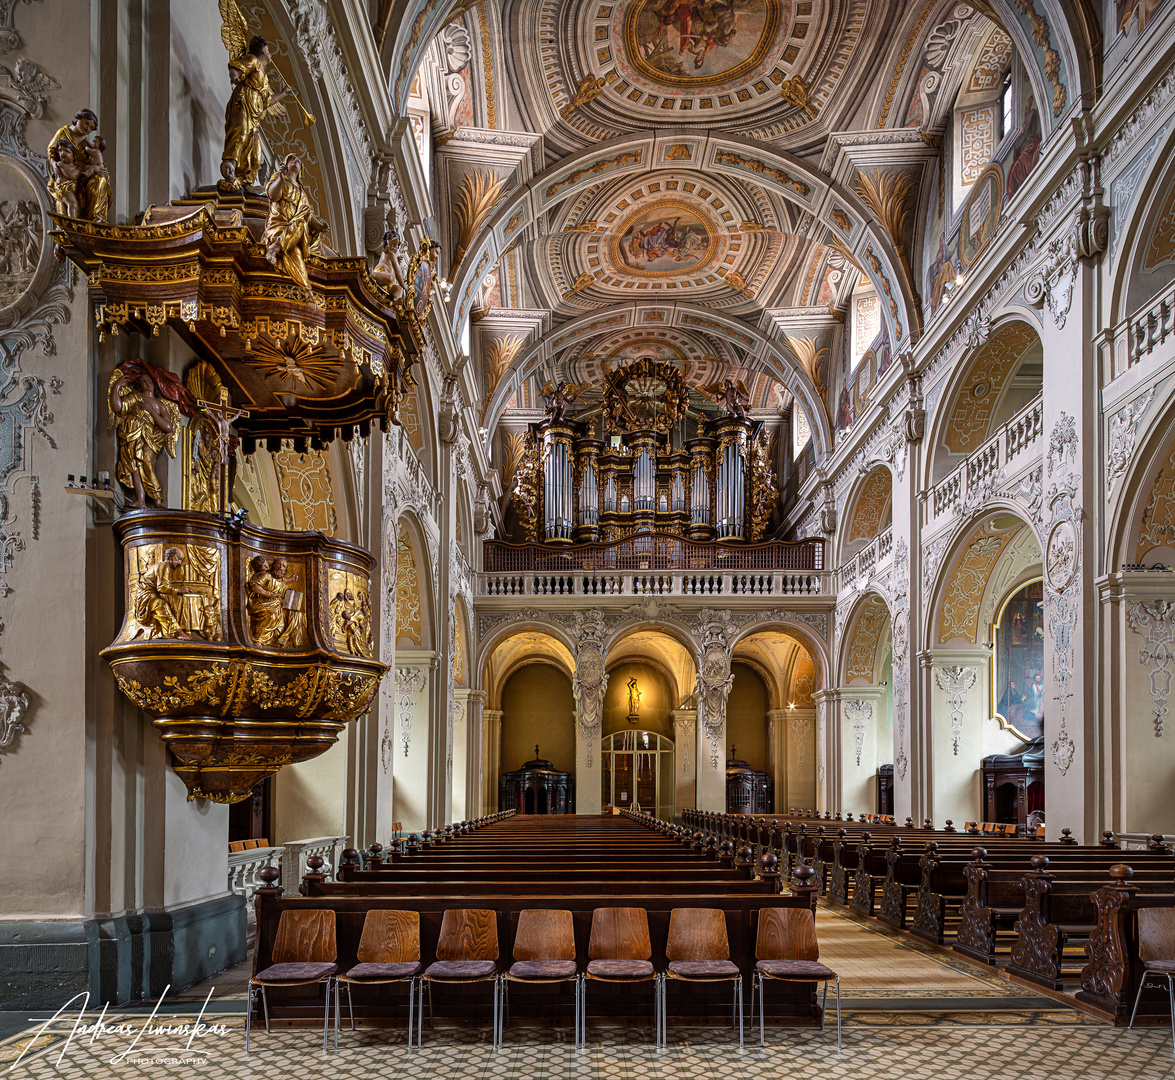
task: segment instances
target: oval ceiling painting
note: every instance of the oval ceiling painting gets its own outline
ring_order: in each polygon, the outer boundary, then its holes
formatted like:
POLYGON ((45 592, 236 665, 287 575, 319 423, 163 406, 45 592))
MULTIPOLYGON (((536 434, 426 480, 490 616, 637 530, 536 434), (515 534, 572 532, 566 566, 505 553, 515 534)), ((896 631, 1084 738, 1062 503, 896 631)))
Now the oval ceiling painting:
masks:
POLYGON ((624 47, 630 65, 655 82, 674 87, 700 87, 729 82, 760 68, 782 22, 781 0, 631 0, 624 17, 624 47))
POLYGON ((717 235, 715 227, 688 204, 664 200, 632 215, 622 224, 610 242, 610 254, 613 268, 619 272, 644 277, 662 277, 694 273, 713 260, 717 247, 717 235))

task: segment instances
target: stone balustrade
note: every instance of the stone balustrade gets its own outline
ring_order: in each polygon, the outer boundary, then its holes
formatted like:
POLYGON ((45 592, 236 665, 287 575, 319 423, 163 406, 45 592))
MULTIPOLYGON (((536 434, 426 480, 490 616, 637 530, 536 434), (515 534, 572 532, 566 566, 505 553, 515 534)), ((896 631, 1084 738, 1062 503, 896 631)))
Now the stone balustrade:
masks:
POLYGON ((784 596, 829 594, 833 575, 823 571, 751 571, 731 573, 678 571, 674 572, 601 572, 591 571, 560 573, 515 571, 478 574, 478 595, 493 597, 538 596, 784 596))
POLYGON ((1038 395, 1001 427, 982 445, 957 466, 953 471, 933 486, 930 502, 930 520, 934 521, 948 514, 955 514, 978 508, 989 497, 996 482, 1014 472, 1019 472, 1043 458, 1043 421, 1042 398, 1038 395))

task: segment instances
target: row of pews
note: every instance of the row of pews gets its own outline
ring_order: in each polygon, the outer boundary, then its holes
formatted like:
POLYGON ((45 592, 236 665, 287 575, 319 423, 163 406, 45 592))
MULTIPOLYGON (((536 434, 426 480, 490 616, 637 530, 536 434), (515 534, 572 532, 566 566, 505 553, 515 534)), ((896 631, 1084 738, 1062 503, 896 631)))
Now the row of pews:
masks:
MULTIPOLYGON (((281 913, 299 909, 333 910, 339 971, 355 964, 366 913, 374 908, 419 912, 421 963, 426 968, 435 958, 443 914, 448 909, 475 908, 496 911, 500 968, 510 966, 520 911, 531 909, 556 909, 572 911, 578 964, 586 967, 593 911, 602 907, 634 907, 646 910, 656 971, 664 971, 670 912, 676 908, 716 908, 724 913, 732 959, 748 984, 755 967, 755 937, 761 908, 812 906, 815 888, 799 886, 784 896, 774 854, 755 864, 740 858, 730 845, 697 848, 692 831, 673 825, 651 830, 642 816, 517 816, 511 811, 371 846, 366 852, 346 850, 334 881, 325 880, 320 859, 312 858, 298 897, 285 897, 272 880, 256 891, 257 940, 253 963, 254 974, 270 966, 281 913)), ((510 1015, 571 1024, 573 983, 535 987, 512 985, 510 1015)), ((700 984, 670 998, 673 1017, 691 1022, 730 1021, 730 984, 700 984)), ((780 1023, 815 1025, 822 1019, 813 983, 781 983, 767 1001, 767 1019, 780 1023)), ((389 1024, 405 1018, 408 1006, 401 987, 353 987, 354 1015, 362 1023, 389 1024)), ((318 987, 269 987, 269 1016, 274 1022, 322 1019, 322 990, 318 987)), ((609 985, 609 993, 589 997, 590 1015, 647 1019, 650 1006, 647 986, 609 985)), ((458 986, 436 995, 437 1016, 485 1020, 484 990, 458 986)))
MULTIPOLYGON (((1141 913, 1175 908, 1175 857, 1156 835, 1147 850, 1123 853, 1108 831, 1097 846, 1081 845, 1064 830, 1061 840, 972 832, 916 827, 908 817, 904 825, 813 816, 779 822, 765 818, 685 811, 682 818, 699 848, 733 846, 737 858, 762 860, 767 852, 776 856, 782 880, 803 879, 829 901, 1004 972, 1017 980, 1053 991, 1076 990, 1076 999, 1117 1023, 1127 1020, 1142 978, 1144 958, 1153 959, 1156 949, 1175 960, 1175 911, 1157 917, 1141 913)), ((1143 992, 1138 1017, 1169 1015, 1167 996, 1159 987, 1143 992)))

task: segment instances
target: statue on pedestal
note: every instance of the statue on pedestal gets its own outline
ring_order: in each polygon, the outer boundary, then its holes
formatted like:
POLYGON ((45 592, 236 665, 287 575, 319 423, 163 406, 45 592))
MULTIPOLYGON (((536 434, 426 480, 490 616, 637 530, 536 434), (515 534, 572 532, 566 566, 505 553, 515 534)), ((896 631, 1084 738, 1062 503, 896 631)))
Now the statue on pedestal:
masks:
POLYGON ((301 181, 302 164, 297 155, 290 154, 270 178, 266 190, 271 202, 263 240, 268 261, 300 285, 311 301, 317 303, 311 290, 306 267, 307 256, 319 249, 322 233, 329 231, 329 225, 314 214, 301 181))
POLYGON ((106 143, 100 136, 91 137, 96 130, 98 118, 90 109, 80 109, 70 123, 59 128, 50 141, 47 152, 50 174, 47 186, 56 203, 57 212, 66 216, 100 222, 108 221, 112 196, 109 175, 103 160, 106 143))
POLYGON ((285 115, 283 100, 289 95, 298 104, 304 124, 311 125, 316 120, 301 104, 288 86, 275 93, 270 85, 267 72, 272 60, 269 43, 261 36, 250 36, 247 24, 235 0, 218 0, 222 22, 221 37, 230 55, 228 67, 233 90, 225 112, 225 142, 221 164, 222 186, 230 189, 251 185, 255 180, 262 161, 259 131, 262 118, 267 115, 285 115))
POLYGON ((135 498, 130 507, 137 509, 146 508, 148 497, 157 507, 162 505, 162 489, 155 471, 155 461, 164 448, 173 459, 177 452, 178 433, 182 425, 182 415, 195 415, 195 405, 187 391, 175 375, 140 359, 130 359, 117 367, 111 377, 108 390, 109 428, 117 431, 118 455, 116 475, 119 483, 133 490, 135 498))

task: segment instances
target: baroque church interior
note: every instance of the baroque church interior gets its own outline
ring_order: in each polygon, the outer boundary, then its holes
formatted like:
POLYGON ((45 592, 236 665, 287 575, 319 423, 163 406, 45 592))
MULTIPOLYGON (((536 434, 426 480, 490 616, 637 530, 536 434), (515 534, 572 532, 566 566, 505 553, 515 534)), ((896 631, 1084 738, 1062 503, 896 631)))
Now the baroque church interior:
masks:
POLYGON ((351 1066, 483 1075, 604 1069, 767 1075, 800 1060, 850 1076, 932 1076, 961 1061, 976 1075, 1171 1076, 1175 950, 1175 731, 1170 723, 1175 637, 1175 3, 1139 0, 0 0, 0 790, 6 872, 0 896, 0 1061, 35 1074, 236 1075, 244 1054, 328 1076, 351 1066), (202 1001, 224 1026, 196 1065, 164 1056, 122 1059, 49 1017, 74 999, 142 1023, 154 1002, 195 1019, 202 1001))

